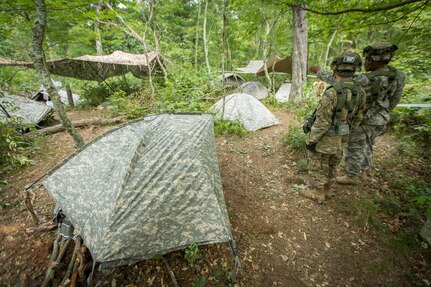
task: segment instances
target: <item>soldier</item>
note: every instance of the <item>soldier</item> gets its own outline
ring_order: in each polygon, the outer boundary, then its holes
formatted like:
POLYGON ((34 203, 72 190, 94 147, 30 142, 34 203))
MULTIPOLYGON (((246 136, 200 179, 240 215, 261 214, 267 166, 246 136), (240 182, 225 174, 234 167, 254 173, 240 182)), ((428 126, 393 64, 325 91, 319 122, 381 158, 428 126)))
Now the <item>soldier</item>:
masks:
POLYGON ((326 199, 334 195, 331 189, 331 185, 335 178, 336 167, 341 159, 351 128, 355 128, 361 123, 365 100, 365 92, 361 87, 359 83, 352 80, 355 72, 360 69, 362 62, 358 53, 344 53, 334 59, 331 65, 333 70, 334 82, 323 94, 318 106, 315 111, 315 120, 310 129, 306 144, 308 151, 309 174, 307 179, 308 189, 300 191, 301 195, 321 203, 326 199))
MULTIPOLYGON (((356 81, 360 81, 364 87, 367 94, 367 98, 363 121, 358 129, 352 131, 347 144, 346 157, 346 176, 336 178, 337 183, 353 185, 359 183, 359 177, 360 173, 368 170, 373 162, 373 147, 377 136, 382 135, 390 117, 390 113, 396 106, 399 102, 402 96, 404 85, 404 76, 402 72, 388 65, 398 47, 387 42, 382 42, 363 48, 363 55, 365 59, 364 67, 367 72, 363 76, 357 77, 356 81)), ((310 71, 317 71, 317 76, 330 84, 333 80, 329 72, 321 71, 319 67, 310 67, 310 71)))

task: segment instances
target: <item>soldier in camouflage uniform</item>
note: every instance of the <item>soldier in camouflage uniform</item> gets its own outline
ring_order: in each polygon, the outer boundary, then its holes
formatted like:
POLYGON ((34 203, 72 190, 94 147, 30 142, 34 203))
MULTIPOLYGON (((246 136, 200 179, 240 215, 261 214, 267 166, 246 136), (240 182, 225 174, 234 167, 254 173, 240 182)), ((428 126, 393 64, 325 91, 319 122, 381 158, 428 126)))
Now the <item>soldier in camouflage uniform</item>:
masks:
POLYGON ((359 70, 362 63, 360 57, 357 53, 344 53, 333 60, 332 65, 335 81, 324 93, 315 112, 316 119, 311 127, 306 143, 308 151, 309 174, 307 179, 308 189, 300 191, 301 195, 314 200, 320 203, 324 202, 326 198, 333 196, 331 185, 335 178, 336 167, 340 162, 351 128, 355 128, 361 123, 365 100, 365 92, 361 87, 359 83, 355 83, 352 78, 356 70, 359 70))
MULTIPOLYGON (((402 72, 388 65, 398 47, 386 42, 382 42, 364 48, 363 53, 365 60, 364 66, 367 72, 354 80, 360 81, 367 93, 366 110, 364 114, 364 119, 359 128, 353 131, 350 136, 347 146, 346 155, 346 176, 336 178, 337 182, 343 184, 359 184, 358 177, 360 173, 368 170, 373 161, 373 147, 377 136, 382 135, 390 117, 390 113, 400 101, 403 92, 404 84, 404 76, 402 72)), ((317 76, 330 84, 333 80, 329 72, 322 71, 318 71, 317 76)))

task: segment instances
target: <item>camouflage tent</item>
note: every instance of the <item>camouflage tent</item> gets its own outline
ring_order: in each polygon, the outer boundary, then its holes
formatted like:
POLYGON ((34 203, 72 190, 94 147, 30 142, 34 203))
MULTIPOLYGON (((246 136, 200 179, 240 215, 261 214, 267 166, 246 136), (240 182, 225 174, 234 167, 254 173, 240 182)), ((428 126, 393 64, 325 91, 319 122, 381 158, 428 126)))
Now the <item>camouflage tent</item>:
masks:
POLYGON ((32 124, 36 125, 40 122, 51 112, 51 108, 39 102, 25 98, 20 96, 12 95, 6 93, 2 96, 0 96, 0 120, 4 119, 8 117, 12 117, 21 118, 23 123, 32 124))
POLYGON ((289 100, 291 88, 291 82, 287 81, 283 83, 278 90, 275 95, 277 102, 282 103, 288 102, 289 100))
POLYGON ((54 169, 43 183, 69 220, 73 223, 76 233, 81 235, 90 250, 95 261, 101 262, 102 268, 132 263, 161 254, 186 247, 192 243, 205 244, 224 242, 232 240, 230 225, 223 195, 216 155, 212 115, 163 114, 150 116, 126 124, 108 132, 91 142, 54 169))
POLYGON ((256 81, 251 81, 253 82, 247 82, 241 85, 240 89, 242 93, 248 94, 251 95, 260 100, 266 98, 269 94, 269 92, 267 88, 261 83, 256 81))
POLYGON ((279 122, 271 112, 257 99, 251 95, 240 93, 235 93, 220 100, 211 107, 209 111, 215 113, 216 117, 241 122, 248 131, 255 131, 264 128, 279 124, 279 122))
MULTIPOLYGON (((47 61, 47 67, 52 74, 86 80, 102 81, 110 77, 123 75, 130 72, 136 77, 142 77, 147 75, 150 68, 161 68, 158 64, 157 57, 161 57, 154 51, 144 54, 132 54, 119 51, 114 51, 111 55, 98 56, 86 55, 75 58, 67 58, 56 60, 47 61)), ((0 66, 23 66, 33 68, 34 66, 32 62, 17 61, 5 59, 0 59, 0 66)))

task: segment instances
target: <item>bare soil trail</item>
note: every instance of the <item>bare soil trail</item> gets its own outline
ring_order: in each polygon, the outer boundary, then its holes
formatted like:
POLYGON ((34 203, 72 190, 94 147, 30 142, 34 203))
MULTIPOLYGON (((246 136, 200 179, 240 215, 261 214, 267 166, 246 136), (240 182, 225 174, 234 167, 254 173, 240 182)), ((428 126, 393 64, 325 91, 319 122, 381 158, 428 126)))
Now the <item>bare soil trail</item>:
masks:
MULTIPOLYGON (((273 113, 281 120, 280 125, 261 130, 244 137, 228 136, 216 138, 217 153, 224 191, 233 233, 242 265, 236 275, 236 286, 409 286, 403 275, 411 269, 408 258, 400 254, 394 254, 378 231, 368 227, 367 223, 359 223, 355 216, 359 199, 365 199, 385 186, 386 182, 372 173, 363 179, 363 184, 355 187, 336 186, 336 196, 322 205, 301 197, 298 192, 307 173, 300 172, 298 161, 304 157, 279 140, 287 133, 289 125, 300 125, 287 109, 273 109, 273 113)), ((1 201, 11 203, 0 211, 0 286, 36 286, 44 276, 55 235, 55 231, 40 233, 26 233, 26 228, 32 227, 33 223, 22 201, 22 191, 25 185, 33 181, 52 168, 74 151, 72 140, 63 132, 45 137, 39 150, 35 152, 32 165, 6 177, 7 185, 2 188, 1 201)), ((180 286, 228 286, 232 261, 228 244, 199 247, 199 261, 193 266, 184 259, 184 252, 178 251, 165 256, 177 277, 180 286)), ((162 260, 152 259, 133 265, 95 273, 96 286, 123 286, 173 286, 162 260)), ((54 203, 44 188, 40 187, 35 190, 36 194, 35 208, 40 216, 48 220, 51 216, 54 203)), ((391 153, 395 153, 393 137, 386 135, 378 141, 376 169, 385 164, 391 153)), ((87 143, 111 127, 88 127, 78 129, 87 143)), ((71 118, 82 119, 91 117, 87 111, 74 111, 71 118)))

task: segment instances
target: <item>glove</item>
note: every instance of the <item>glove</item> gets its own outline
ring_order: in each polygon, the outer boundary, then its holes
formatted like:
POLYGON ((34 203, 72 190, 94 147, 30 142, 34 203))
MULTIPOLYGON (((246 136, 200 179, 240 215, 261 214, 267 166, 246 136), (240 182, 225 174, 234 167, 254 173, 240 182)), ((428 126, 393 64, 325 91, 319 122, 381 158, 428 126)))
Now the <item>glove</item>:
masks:
POLYGON ((306 148, 310 151, 312 152, 316 152, 316 144, 314 143, 308 143, 310 144, 306 144, 306 148))
POLYGON ((320 66, 310 66, 309 68, 308 66, 308 71, 310 71, 312 73, 316 73, 320 70, 320 66))

